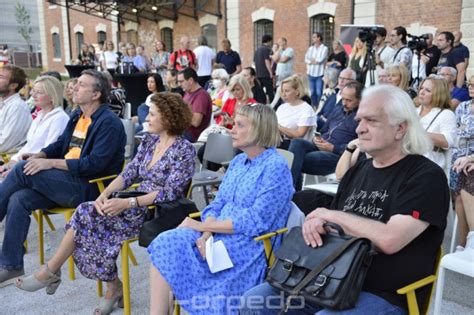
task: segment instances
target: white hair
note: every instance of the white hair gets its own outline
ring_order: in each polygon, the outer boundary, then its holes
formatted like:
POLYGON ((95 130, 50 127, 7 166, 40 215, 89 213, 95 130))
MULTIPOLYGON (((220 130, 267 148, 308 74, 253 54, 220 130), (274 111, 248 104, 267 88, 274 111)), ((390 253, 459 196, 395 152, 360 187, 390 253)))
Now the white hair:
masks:
POLYGON ((419 117, 416 112, 414 103, 408 94, 400 88, 390 85, 375 85, 364 90, 362 98, 375 98, 383 103, 383 108, 388 116, 390 125, 395 126, 403 123, 407 123, 407 130, 402 140, 402 149, 405 154, 417 154, 422 155, 432 150, 433 148, 433 144, 427 133, 421 125, 419 117))
POLYGON ((220 68, 218 69, 214 69, 212 72, 212 77, 218 77, 218 78, 223 80, 227 83, 229 80, 229 75, 225 69, 220 68))

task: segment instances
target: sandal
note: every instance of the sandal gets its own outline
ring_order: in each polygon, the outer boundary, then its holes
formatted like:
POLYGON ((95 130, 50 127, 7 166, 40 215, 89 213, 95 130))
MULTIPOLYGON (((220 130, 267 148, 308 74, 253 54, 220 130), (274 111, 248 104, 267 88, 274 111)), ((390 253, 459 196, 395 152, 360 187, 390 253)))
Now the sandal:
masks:
POLYGON ((17 278, 15 284, 18 288, 25 291, 32 292, 39 290, 43 288, 47 288, 46 289, 47 294, 51 295, 55 293, 60 283, 61 283, 60 270, 55 274, 51 272, 46 264, 41 267, 45 268, 48 276, 48 279, 44 281, 41 281, 36 278, 34 274, 26 277, 17 278))
POLYGON ((95 308, 94 313, 94 315, 101 315, 110 314, 113 310, 116 303, 119 308, 124 308, 123 293, 122 291, 120 294, 110 299, 104 298, 101 302, 99 306, 95 308))

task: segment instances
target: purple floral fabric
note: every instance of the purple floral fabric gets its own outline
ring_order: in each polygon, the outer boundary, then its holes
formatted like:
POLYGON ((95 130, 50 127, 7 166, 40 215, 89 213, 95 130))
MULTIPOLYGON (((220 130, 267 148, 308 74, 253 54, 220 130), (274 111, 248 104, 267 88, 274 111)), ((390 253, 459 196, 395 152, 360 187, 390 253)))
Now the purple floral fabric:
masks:
MULTIPOLYGON (((73 255, 76 265, 80 271, 85 277, 96 280, 111 281, 117 278, 117 272, 116 261, 123 241, 138 236, 139 230, 143 223, 146 212, 146 207, 127 209, 117 216, 111 217, 101 216, 95 209, 92 202, 85 202, 78 206, 70 222, 66 225, 66 229, 72 228, 75 232, 75 249, 73 255)), ((191 143, 180 137, 170 146, 161 159, 148 169, 156 144, 160 138, 155 135, 146 135, 143 140, 134 159, 127 165, 121 175, 124 180, 124 188, 128 187, 135 182, 141 182, 137 191, 150 192, 158 192, 154 202, 173 201, 183 196, 186 185, 191 179, 194 173, 195 160, 195 150, 191 143)))

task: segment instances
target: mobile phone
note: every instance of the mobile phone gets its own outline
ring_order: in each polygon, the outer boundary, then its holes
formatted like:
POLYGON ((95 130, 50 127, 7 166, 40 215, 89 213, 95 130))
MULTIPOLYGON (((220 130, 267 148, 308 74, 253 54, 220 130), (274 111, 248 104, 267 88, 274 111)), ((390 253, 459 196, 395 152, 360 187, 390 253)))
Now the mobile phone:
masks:
POLYGON ((314 132, 314 136, 317 138, 321 138, 321 133, 315 130, 314 132))

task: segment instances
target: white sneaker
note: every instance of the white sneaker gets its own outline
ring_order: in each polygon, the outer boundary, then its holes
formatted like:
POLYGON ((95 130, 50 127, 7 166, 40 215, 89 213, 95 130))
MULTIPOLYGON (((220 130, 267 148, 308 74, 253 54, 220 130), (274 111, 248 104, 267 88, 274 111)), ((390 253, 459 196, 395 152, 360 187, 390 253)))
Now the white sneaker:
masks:
POLYGON ((470 231, 467 236, 466 240, 466 244, 465 248, 467 248, 474 249, 474 231, 470 231))

